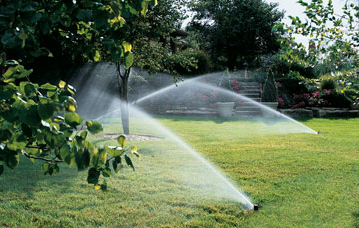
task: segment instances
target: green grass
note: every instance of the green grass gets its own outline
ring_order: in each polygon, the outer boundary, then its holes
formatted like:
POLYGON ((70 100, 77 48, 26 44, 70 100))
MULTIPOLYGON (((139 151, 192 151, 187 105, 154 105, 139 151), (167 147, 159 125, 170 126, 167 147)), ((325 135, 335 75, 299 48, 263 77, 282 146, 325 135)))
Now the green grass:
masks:
MULTIPOLYGON (((76 168, 68 168, 62 165, 60 174, 52 177, 44 176, 39 168, 41 163, 33 164, 25 159, 21 159, 21 165, 14 170, 6 170, 0 178, 0 226, 21 227, 359 227, 359 119, 314 119, 301 121, 306 125, 322 133, 318 135, 308 134, 287 134, 273 135, 266 131, 276 127, 254 122, 235 120, 207 119, 203 117, 157 117, 157 120, 173 131, 218 167, 249 195, 253 201, 259 203, 261 208, 258 212, 242 210, 237 202, 217 198, 207 191, 205 180, 194 183, 188 180, 188 176, 195 177, 201 169, 196 161, 171 140, 167 139, 158 141, 142 142, 128 142, 141 147, 142 159, 135 160, 136 172, 126 168, 109 180, 109 190, 105 193, 94 190, 86 181, 86 172, 77 173, 76 168)), ((144 134, 166 136, 153 127, 146 121, 135 120, 132 131, 144 134)), ((111 122, 106 125, 105 131, 109 133, 119 132, 117 123, 111 122)), ((92 138, 100 144, 115 144, 115 142, 92 138)))

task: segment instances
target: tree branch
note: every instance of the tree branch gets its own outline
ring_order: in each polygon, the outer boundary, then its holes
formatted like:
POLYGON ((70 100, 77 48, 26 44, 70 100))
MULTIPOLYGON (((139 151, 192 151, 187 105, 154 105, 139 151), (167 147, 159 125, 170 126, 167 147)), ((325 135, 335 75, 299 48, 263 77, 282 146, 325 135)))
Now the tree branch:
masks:
POLYGON ((65 162, 62 160, 50 159, 39 157, 34 156, 27 153, 26 151, 22 150, 21 153, 25 156, 32 159, 41 160, 48 162, 54 163, 52 162, 58 163, 65 162))

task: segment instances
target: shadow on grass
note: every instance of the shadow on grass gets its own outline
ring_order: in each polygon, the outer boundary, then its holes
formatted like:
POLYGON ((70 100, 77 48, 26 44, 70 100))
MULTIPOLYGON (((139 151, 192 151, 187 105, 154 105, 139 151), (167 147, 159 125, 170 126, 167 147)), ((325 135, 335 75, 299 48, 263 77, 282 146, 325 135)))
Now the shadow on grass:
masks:
POLYGON ((17 168, 12 169, 5 167, 4 173, 0 177, 0 181, 1 185, 0 190, 0 194, 3 194, 7 192, 13 192, 19 194, 24 194, 30 197, 35 192, 48 189, 57 189, 57 191, 62 192, 67 191, 68 187, 74 183, 71 180, 77 176, 77 171, 75 167, 70 168, 65 164, 59 164, 60 168, 60 173, 52 176, 45 175, 41 169, 42 162, 38 161, 34 163, 28 159, 20 156, 20 163, 17 168))
POLYGON ((359 228, 359 212, 353 212, 352 215, 354 218, 354 226, 355 228, 359 228))

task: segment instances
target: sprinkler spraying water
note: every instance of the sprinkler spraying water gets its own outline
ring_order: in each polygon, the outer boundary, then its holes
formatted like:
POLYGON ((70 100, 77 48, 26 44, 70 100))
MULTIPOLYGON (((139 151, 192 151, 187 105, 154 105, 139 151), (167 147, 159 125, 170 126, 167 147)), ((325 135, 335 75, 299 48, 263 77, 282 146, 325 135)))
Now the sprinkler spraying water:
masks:
MULTIPOLYGON (((153 143, 142 143, 141 147, 148 153, 141 162, 142 166, 136 172, 151 173, 141 182, 158 183, 158 189, 165 188, 169 182, 176 186, 176 196, 187 197, 189 205, 194 199, 210 201, 218 199, 223 199, 241 203, 245 209, 258 210, 259 206, 252 203, 246 195, 224 174, 216 167, 177 135, 148 114, 143 110, 160 110, 163 114, 170 109, 184 111, 194 109, 204 112, 211 113, 215 112, 214 102, 230 100, 236 104, 233 114, 244 113, 248 116, 232 119, 232 127, 238 128, 237 134, 227 136, 237 140, 248 137, 258 137, 265 135, 296 133, 309 133, 316 134, 317 132, 283 114, 264 106, 256 101, 240 93, 219 87, 218 79, 223 80, 223 73, 215 73, 180 82, 176 85, 166 82, 165 86, 156 86, 161 89, 148 90, 136 89, 142 92, 142 96, 133 96, 141 98, 133 100, 136 107, 130 105, 130 125, 133 133, 140 135, 152 135, 162 139, 153 143), (266 113, 274 114, 275 118, 265 118, 266 113), (153 161, 152 157, 156 158, 156 166, 146 162, 153 161)), ((79 108, 80 113, 93 119, 95 115, 97 120, 107 123, 113 133, 119 134, 120 125, 119 114, 121 102, 116 93, 111 91, 111 77, 90 77, 86 74, 81 77, 77 77, 78 84, 84 82, 83 77, 87 79, 78 94, 79 108)), ((216 141, 216 132, 226 132, 225 129, 219 130, 213 129, 212 133, 205 135, 216 141)), ((207 114, 208 121, 227 121, 207 114)), ((193 129, 200 130, 201 127, 193 123, 193 129)), ((109 70, 105 66, 101 66, 100 70, 109 70)), ((217 128, 226 127, 218 123, 217 128)), ((130 87, 137 89, 130 83, 130 87)), ((235 84, 236 88, 242 85, 235 84)), ((189 136, 192 132, 186 132, 189 136)), ((155 78, 156 74, 151 76, 155 78)))

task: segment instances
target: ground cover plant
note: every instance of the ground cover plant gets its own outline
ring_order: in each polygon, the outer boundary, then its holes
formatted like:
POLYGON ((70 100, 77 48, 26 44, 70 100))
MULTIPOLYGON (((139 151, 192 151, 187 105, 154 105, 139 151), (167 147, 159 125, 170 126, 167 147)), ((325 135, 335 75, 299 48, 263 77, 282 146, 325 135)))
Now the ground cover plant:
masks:
MULTIPOLYGON (((214 198, 203 191, 194 192, 190 189, 197 186, 179 185, 184 181, 181 177, 192 170, 184 170, 184 173, 174 167, 182 165, 181 161, 187 161, 176 145, 168 141, 154 129, 146 132, 142 122, 138 125, 132 123, 134 133, 158 136, 159 140, 126 142, 128 145, 135 144, 140 148, 142 159, 134 161, 136 172, 129 168, 123 168, 118 175, 109 179, 110 188, 104 193, 89 187, 86 181, 86 172, 77 172, 75 168, 61 167, 62 172, 52 177, 43 176, 43 172, 29 161, 20 166, 11 173, 5 173, 0 178, 0 225, 6 227, 138 227, 330 227, 354 227, 359 225, 359 187, 358 183, 359 173, 358 137, 359 119, 321 119, 301 120, 308 126, 322 133, 318 135, 299 134, 274 135, 264 131, 256 134, 252 129, 265 129, 266 125, 261 122, 257 122, 234 118, 224 121, 220 118, 190 117, 157 117, 158 121, 176 133, 218 167, 246 192, 254 202, 259 203, 261 208, 258 212, 242 210, 241 205, 236 202, 214 198)), ((120 133, 119 119, 114 119, 104 124, 105 133, 120 133)), ((116 145, 115 141, 92 135, 89 139, 98 145, 116 145)))

